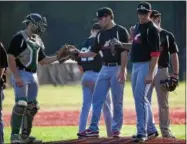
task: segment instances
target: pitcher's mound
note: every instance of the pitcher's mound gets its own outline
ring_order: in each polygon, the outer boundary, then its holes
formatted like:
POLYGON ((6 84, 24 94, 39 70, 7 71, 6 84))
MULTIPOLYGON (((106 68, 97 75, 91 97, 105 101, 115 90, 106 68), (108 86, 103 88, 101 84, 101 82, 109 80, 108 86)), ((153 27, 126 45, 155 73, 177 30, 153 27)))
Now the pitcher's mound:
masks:
MULTIPOLYGON (((89 138, 81 139, 77 139, 62 141, 45 142, 43 143, 48 144, 137 144, 129 137, 122 137, 118 138, 89 138)), ((148 144, 186 144, 186 141, 184 140, 175 139, 159 138, 154 138, 156 139, 149 140, 143 143, 148 144)))

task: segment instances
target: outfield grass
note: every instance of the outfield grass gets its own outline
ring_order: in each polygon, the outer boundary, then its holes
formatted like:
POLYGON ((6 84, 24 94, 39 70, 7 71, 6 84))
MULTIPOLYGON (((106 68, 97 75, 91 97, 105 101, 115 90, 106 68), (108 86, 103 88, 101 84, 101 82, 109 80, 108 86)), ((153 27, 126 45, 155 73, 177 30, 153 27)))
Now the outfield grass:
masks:
MULTIPOLYGON (((53 141, 64 140, 77 138, 76 134, 78 129, 78 127, 72 126, 68 126, 64 127, 34 127, 32 133, 32 135, 38 137, 36 138, 41 139, 46 142, 49 141, 53 141)), ((185 139, 185 129, 183 125, 173 125, 172 124, 171 129, 174 133, 177 138, 181 139, 185 139)), ((130 136, 133 134, 135 134, 136 130, 134 126, 135 125, 124 125, 122 129, 122 136, 130 136)), ((5 142, 8 143, 9 143, 10 131, 10 127, 6 127, 5 130, 5 142)), ((105 126, 101 126, 100 129, 100 136, 106 136, 105 126)))
MULTIPOLYGON (((71 110, 79 110, 82 102, 82 92, 81 87, 80 85, 68 86, 59 86, 57 87, 51 86, 45 85, 47 86, 40 86, 39 90, 38 99, 39 102, 41 107, 41 110, 62 109, 71 110)), ((177 89, 175 94, 175 92, 170 93, 169 99, 170 107, 174 108, 179 107, 184 107, 185 109, 185 83, 180 83, 180 85, 177 89)), ((125 88, 124 91, 124 108, 133 108, 134 110, 134 100, 132 94, 131 86, 130 83, 127 83, 125 88)), ((5 92, 6 97, 4 101, 3 106, 5 112, 10 112, 12 108, 14 101, 14 93, 12 89, 7 89, 5 92)), ((157 108, 157 101, 155 92, 154 90, 153 97, 153 102, 152 106, 157 108)))

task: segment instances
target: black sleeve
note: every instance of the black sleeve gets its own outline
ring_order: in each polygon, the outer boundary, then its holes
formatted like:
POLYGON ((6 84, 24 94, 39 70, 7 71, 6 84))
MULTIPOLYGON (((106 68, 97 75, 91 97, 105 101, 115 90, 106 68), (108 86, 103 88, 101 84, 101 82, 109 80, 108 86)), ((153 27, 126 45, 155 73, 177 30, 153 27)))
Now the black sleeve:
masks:
POLYGON ((76 60, 78 65, 81 65, 81 58, 80 57, 76 60))
POLYGON ((150 51, 150 55, 153 56, 159 56, 159 34, 158 30, 154 27, 152 27, 148 29, 148 42, 150 46, 151 50, 150 51))
POLYGON ((120 30, 119 35, 119 40, 124 43, 128 43, 129 39, 129 34, 126 28, 122 27, 120 30))
POLYGON ((176 53, 179 52, 178 46, 177 46, 174 35, 170 33, 169 36, 169 50, 170 54, 176 53))
POLYGON ((39 62, 45 58, 46 56, 46 55, 43 49, 41 48, 40 48, 38 56, 38 62, 39 62))
POLYGON ((100 41, 101 33, 102 32, 98 32, 98 34, 97 34, 93 45, 90 50, 91 52, 98 53, 101 49, 100 41))
POLYGON ((6 52, 2 43, 0 43, 0 68, 7 68, 8 67, 7 56, 6 52))
POLYGON ((24 39, 22 35, 20 34, 18 34, 14 36, 10 43, 9 47, 7 51, 7 54, 10 54, 16 57, 23 51, 26 46, 25 40, 24 39))

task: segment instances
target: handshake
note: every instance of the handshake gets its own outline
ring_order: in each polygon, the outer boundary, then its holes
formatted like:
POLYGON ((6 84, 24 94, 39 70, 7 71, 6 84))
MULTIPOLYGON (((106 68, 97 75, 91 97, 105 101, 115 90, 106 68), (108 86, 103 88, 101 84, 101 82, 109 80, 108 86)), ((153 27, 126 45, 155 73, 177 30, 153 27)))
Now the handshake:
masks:
POLYGON ((56 56, 57 54, 57 60, 60 62, 58 63, 62 63, 68 59, 77 60, 79 56, 80 51, 74 46, 69 44, 66 44, 64 45, 60 48, 61 49, 57 51, 56 56))

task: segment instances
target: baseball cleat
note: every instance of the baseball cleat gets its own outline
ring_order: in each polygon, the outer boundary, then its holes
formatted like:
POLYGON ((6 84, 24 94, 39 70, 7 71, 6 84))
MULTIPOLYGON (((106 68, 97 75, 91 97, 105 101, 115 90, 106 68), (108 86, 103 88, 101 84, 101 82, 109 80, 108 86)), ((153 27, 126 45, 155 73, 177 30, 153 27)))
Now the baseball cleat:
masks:
POLYGON ((148 137, 140 135, 135 135, 137 136, 133 138, 134 142, 138 142, 142 143, 148 140, 148 137))
POLYGON ((20 135, 18 134, 13 134, 12 136, 11 134, 10 142, 11 140, 11 144, 20 144, 21 140, 20 135))
POLYGON ((19 141, 23 144, 29 143, 34 144, 38 144, 42 143, 42 140, 37 140, 36 137, 32 136, 20 135, 21 141, 19 141))
POLYGON ((112 133, 112 137, 117 138, 119 138, 120 132, 119 131, 115 131, 113 132, 112 133))
POLYGON ((156 130, 156 132, 148 134, 148 138, 149 140, 155 138, 159 136, 158 132, 156 130))
MULTIPOLYGON (((158 137, 159 135, 157 131, 153 133, 149 133, 148 135, 148 139, 152 139, 158 137)), ((132 135, 132 139, 136 139, 137 135, 132 135)))
POLYGON ((164 138, 170 138, 175 139, 177 138, 173 135, 172 134, 165 136, 161 136, 164 138))
POLYGON ((79 138, 82 137, 82 138, 87 137, 99 137, 99 132, 95 132, 89 129, 86 130, 82 132, 77 134, 79 138))

